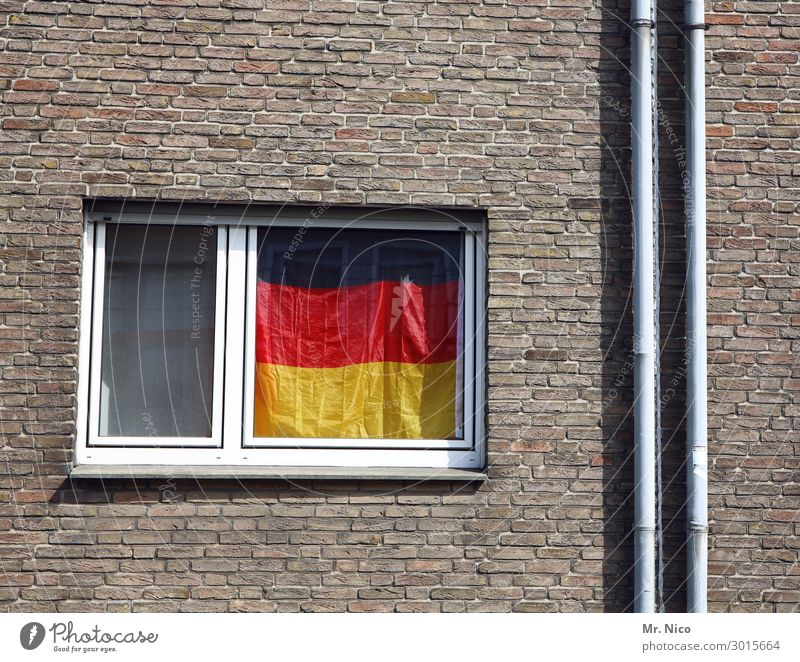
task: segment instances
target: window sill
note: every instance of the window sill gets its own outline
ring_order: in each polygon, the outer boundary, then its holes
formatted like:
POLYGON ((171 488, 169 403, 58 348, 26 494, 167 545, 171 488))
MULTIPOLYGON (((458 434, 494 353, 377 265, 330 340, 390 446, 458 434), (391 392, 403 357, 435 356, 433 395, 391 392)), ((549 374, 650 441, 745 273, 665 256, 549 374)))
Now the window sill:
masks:
POLYGON ((463 482, 484 481, 489 477, 483 472, 461 469, 433 468, 318 467, 262 466, 166 465, 83 465, 74 466, 69 475, 71 479, 195 479, 229 479, 242 480, 265 479, 294 480, 386 480, 409 481, 459 481, 463 482))

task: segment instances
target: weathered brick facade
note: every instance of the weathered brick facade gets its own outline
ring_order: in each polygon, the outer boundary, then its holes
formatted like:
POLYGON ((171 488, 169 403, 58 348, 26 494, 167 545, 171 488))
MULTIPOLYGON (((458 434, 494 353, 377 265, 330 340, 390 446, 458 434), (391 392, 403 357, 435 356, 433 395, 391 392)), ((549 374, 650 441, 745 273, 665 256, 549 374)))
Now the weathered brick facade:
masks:
MULTIPOLYGON (((631 608, 631 394, 629 142, 628 3, 623 0, 392 1, 242 0, 112 0, 59 3, 0 0, 0 76, 2 80, 0 151, 0 345, 2 446, 0 460, 0 605, 6 610, 84 610, 617 611, 631 608), (339 482, 69 481, 74 432, 83 209, 93 198, 482 208, 489 218, 489 480, 481 484, 339 482)), ((784 611, 800 606, 798 349, 798 143, 800 2, 714 2, 708 17, 710 428, 710 609, 784 611)), ((683 380, 682 99, 681 3, 674 0, 661 3, 662 95, 663 385, 667 608, 683 610, 683 380)))

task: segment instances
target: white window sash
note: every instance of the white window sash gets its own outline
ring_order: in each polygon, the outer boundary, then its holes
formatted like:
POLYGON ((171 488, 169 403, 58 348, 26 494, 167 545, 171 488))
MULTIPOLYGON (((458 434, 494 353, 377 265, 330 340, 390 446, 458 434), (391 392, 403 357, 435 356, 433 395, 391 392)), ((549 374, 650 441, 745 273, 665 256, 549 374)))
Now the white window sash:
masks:
MULTIPOLYGON (((332 438, 254 437, 255 361, 257 266, 257 238, 258 228, 251 226, 248 233, 247 290, 247 305, 245 366, 245 412, 243 446, 247 448, 279 448, 292 449, 315 448, 354 448, 367 449, 394 448, 399 450, 410 449, 432 449, 471 450, 474 446, 471 436, 465 433, 465 439, 451 440, 421 439, 388 439, 372 438, 364 439, 332 438)), ((465 329, 470 329, 474 320, 474 300, 470 295, 470 281, 473 264, 466 266, 465 280, 467 295, 465 299, 465 329)), ((472 411, 465 408, 465 422, 472 418, 472 411)), ((466 242, 468 246, 474 243, 473 238, 469 235, 466 242)), ((472 398, 470 394, 465 396, 464 400, 472 403, 472 398)), ((471 363, 472 357, 464 358, 471 363)), ((470 429, 469 425, 465 425, 465 430, 470 429)), ((471 252, 468 247, 467 256, 471 252)), ((474 389, 474 383, 469 386, 474 389)))
POLYGON ((103 317, 106 273, 105 266, 106 257, 105 246, 106 223, 101 222, 94 225, 92 252, 94 270, 92 286, 93 290, 92 303, 93 318, 89 330, 91 337, 91 369, 87 438, 87 451, 93 447, 175 447, 222 447, 223 391, 223 370, 225 354, 225 308, 226 287, 225 280, 227 253, 227 230, 219 227, 217 234, 217 256, 215 325, 211 435, 207 437, 129 436, 112 436, 100 434, 101 371, 103 331, 103 317))

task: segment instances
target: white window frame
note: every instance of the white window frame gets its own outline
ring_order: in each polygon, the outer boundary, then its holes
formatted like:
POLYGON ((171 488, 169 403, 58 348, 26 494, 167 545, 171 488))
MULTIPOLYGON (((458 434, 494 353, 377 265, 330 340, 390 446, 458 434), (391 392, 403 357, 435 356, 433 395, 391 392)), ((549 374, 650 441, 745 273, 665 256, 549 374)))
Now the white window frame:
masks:
POLYGON ((259 226, 300 226, 310 220, 306 208, 285 208, 276 213, 232 207, 203 214, 204 209, 191 207, 167 213, 155 207, 151 210, 87 211, 83 245, 84 257, 81 303, 81 323, 76 464, 344 467, 399 467, 481 469, 485 466, 485 286, 486 268, 484 223, 426 210, 381 211, 328 209, 310 222, 316 227, 413 230, 458 230, 464 232, 464 392, 463 397, 464 439, 452 440, 254 438, 252 433, 255 367, 255 301, 257 266, 257 234, 259 226), (212 436, 206 439, 98 437, 98 415, 101 346, 102 330, 102 305, 105 273, 104 232, 107 223, 204 225, 212 222, 217 228, 217 296, 212 436))

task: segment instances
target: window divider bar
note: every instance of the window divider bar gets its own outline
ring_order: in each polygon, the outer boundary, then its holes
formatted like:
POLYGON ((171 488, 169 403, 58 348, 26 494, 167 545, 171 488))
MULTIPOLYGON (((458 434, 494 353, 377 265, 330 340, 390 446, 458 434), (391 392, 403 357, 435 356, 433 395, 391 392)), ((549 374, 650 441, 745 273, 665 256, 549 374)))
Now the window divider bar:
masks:
POLYGON ((227 303, 227 263, 228 259, 227 232, 227 227, 218 227, 216 241, 215 308, 213 379, 212 436, 218 446, 222 447, 223 433, 225 386, 224 378, 227 360, 226 346, 228 338, 226 333, 227 303))
POLYGON ((258 227, 248 226, 247 231, 246 311, 244 317, 246 328, 243 329, 243 335, 246 339, 244 361, 244 376, 243 380, 244 392, 243 402, 244 408, 243 424, 244 428, 242 437, 241 448, 245 454, 251 452, 254 426, 254 416, 256 377, 256 343, 255 339, 257 296, 258 284, 257 280, 258 264, 258 227))
POLYGON ((225 389, 225 412, 222 459, 226 462, 235 463, 242 457, 243 422, 246 418, 244 407, 244 395, 247 386, 245 366, 247 362, 246 349, 248 342, 245 323, 250 296, 247 286, 247 278, 249 266, 248 255, 248 227, 229 227, 228 237, 226 338, 225 389))

